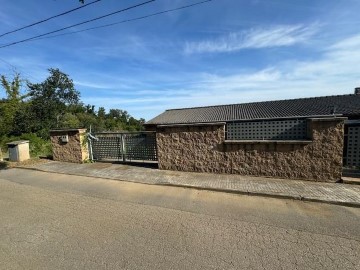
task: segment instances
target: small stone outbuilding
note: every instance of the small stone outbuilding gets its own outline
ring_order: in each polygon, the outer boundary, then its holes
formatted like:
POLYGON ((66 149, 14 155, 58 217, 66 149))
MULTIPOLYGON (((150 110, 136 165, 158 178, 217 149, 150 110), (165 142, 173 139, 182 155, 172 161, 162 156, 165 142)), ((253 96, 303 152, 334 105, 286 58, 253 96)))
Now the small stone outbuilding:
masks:
POLYGON ((156 131, 159 168, 164 169, 184 171, 222 173, 227 173, 247 175, 334 182, 341 179, 343 163, 344 141, 344 126, 347 119, 360 119, 360 97, 358 90, 355 94, 263 102, 202 107, 168 110, 151 120, 145 124, 147 130, 156 131))
POLYGON ((52 146, 53 154, 53 159, 56 161, 70 162, 77 163, 82 163, 89 158, 88 147, 86 140, 86 129, 59 129, 55 130, 50 130, 50 137, 52 146))

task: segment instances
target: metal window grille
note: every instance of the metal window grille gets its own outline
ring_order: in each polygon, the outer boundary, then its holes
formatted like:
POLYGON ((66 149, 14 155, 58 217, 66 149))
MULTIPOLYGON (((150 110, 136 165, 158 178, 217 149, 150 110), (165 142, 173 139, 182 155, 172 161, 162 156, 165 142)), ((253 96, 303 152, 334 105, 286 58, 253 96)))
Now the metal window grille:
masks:
POLYGON ((356 166, 356 167, 360 166, 360 127, 356 126, 358 127, 349 127, 348 130, 347 152, 347 165, 350 166, 356 166))
POLYGON ((302 119, 294 119, 292 120, 266 121, 237 122, 227 123, 226 127, 227 137, 228 140, 300 140, 306 138, 307 130, 307 124, 306 120, 302 119))

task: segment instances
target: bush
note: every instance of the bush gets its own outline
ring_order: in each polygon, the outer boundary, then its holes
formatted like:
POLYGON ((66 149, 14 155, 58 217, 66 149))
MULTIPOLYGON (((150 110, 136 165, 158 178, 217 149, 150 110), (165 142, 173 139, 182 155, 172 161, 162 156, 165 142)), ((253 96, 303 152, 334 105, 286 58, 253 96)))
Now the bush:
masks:
POLYGON ((6 152, 8 149, 6 143, 19 140, 27 140, 29 141, 30 153, 31 157, 48 156, 52 155, 52 150, 50 141, 49 140, 45 140, 37 136, 36 134, 32 133, 26 133, 19 136, 4 136, 0 138, 0 146, 3 152, 6 152))

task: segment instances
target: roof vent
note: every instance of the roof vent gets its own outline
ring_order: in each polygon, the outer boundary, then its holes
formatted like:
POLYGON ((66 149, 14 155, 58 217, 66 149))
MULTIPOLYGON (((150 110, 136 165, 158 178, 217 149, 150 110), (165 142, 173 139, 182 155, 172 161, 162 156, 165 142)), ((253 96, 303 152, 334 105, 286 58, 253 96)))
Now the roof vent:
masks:
POLYGON ((355 92, 355 95, 360 95, 360 87, 356 87, 355 90, 354 94, 355 92))

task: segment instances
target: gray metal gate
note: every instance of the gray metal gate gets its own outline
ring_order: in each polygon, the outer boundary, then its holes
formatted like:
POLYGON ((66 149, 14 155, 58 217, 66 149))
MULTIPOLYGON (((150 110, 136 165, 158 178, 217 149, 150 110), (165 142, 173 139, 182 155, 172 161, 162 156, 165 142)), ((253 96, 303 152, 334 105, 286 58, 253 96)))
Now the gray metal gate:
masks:
POLYGON ((101 161, 121 161, 125 162, 132 161, 157 161, 156 132, 130 132, 128 133, 100 133, 92 134, 91 145, 90 150, 94 160, 101 161))
POLYGON ((358 120, 349 120, 346 125, 345 128, 345 140, 344 145, 345 143, 344 156, 344 165, 347 167, 355 167, 359 168, 360 166, 360 121, 358 120))

